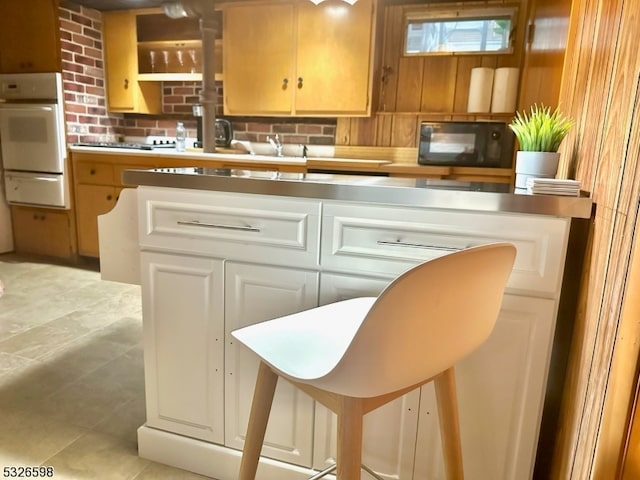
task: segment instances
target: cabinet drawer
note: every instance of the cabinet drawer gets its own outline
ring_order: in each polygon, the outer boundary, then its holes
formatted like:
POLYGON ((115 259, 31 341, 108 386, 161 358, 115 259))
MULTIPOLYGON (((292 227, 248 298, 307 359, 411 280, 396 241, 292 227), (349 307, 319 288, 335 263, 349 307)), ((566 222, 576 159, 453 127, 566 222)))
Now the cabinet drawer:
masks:
POLYGON ((269 263, 304 266, 316 266, 318 262, 320 214, 320 202, 306 199, 290 199, 269 196, 172 189, 169 198, 165 190, 151 187, 140 187, 139 192, 139 218, 144 220, 140 222, 139 241, 142 249, 158 249, 192 253, 199 253, 220 258, 269 263))
POLYGON ((114 185, 114 170, 112 165, 107 163, 91 162, 76 162, 74 170, 76 183, 103 185, 114 185))
POLYGON ((481 244, 505 241, 513 243, 517 248, 517 255, 513 272, 507 285, 512 289, 540 292, 550 296, 557 296, 561 285, 569 223, 568 219, 527 215, 469 213, 386 206, 350 205, 327 201, 324 205, 321 248, 321 264, 324 270, 396 275, 422 261, 437 257, 453 251, 481 244))

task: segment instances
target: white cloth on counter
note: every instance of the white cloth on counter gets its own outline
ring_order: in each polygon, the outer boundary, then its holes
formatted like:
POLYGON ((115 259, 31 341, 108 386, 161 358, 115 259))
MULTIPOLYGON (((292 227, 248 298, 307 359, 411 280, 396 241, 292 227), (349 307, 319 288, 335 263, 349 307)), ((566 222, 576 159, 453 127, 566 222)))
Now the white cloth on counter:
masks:
POLYGON ((580 192, 581 183, 575 180, 565 179, 535 178, 528 178, 526 184, 528 192, 534 194, 547 194, 573 196, 579 196, 580 192))

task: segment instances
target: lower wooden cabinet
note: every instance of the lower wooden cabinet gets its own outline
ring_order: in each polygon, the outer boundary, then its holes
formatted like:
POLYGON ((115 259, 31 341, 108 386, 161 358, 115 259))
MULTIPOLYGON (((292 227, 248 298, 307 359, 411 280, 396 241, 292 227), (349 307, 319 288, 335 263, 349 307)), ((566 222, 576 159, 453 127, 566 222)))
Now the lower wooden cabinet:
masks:
POLYGON ((77 153, 72 151, 72 163, 73 169, 78 255, 90 257, 99 257, 98 228, 97 217, 112 210, 116 203, 121 190, 126 187, 121 181, 122 171, 128 168, 154 168, 154 163, 144 164, 143 160, 138 163, 130 156, 111 156, 77 153))
POLYGON ((21 206, 11 206, 15 251, 19 253, 23 253, 64 258, 71 258, 74 254, 74 227, 71 214, 68 210, 60 210, 21 206))
POLYGON ((98 257, 99 253, 98 235, 97 216, 108 212, 114 207, 121 189, 113 186, 89 185, 76 185, 76 212, 77 220, 78 252, 80 255, 98 257))

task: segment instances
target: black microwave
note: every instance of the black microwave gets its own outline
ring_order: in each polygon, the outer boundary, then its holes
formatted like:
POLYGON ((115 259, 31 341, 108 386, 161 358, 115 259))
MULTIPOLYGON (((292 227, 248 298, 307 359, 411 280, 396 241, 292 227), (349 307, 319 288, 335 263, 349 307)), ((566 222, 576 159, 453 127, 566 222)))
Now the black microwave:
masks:
POLYGON ((422 165, 443 166, 462 166, 504 168, 511 168, 513 155, 514 141, 514 135, 506 123, 498 122, 472 122, 453 121, 449 122, 421 122, 418 155, 418 164, 422 165))

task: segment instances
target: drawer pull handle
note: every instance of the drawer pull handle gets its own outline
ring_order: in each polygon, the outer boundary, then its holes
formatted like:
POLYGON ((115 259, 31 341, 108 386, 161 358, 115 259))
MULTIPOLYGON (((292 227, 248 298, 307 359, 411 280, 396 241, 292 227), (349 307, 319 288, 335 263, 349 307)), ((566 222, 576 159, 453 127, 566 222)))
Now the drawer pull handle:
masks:
POLYGON ((190 221, 177 221, 178 226, 179 225, 193 226, 200 227, 233 230, 247 231, 256 232, 260 232, 259 228, 251 226, 242 226, 222 224, 215 224, 202 222, 195 220, 190 221))
POLYGON ((394 246, 416 248, 420 248, 436 250, 453 252, 461 250, 463 248, 449 247, 437 245, 423 244, 406 242, 398 241, 384 241, 378 240, 376 244, 383 246, 394 246))

